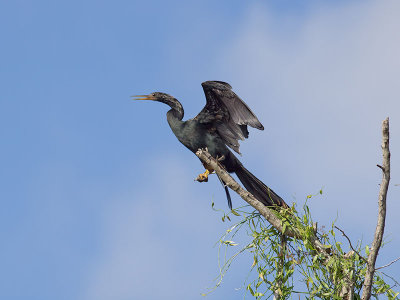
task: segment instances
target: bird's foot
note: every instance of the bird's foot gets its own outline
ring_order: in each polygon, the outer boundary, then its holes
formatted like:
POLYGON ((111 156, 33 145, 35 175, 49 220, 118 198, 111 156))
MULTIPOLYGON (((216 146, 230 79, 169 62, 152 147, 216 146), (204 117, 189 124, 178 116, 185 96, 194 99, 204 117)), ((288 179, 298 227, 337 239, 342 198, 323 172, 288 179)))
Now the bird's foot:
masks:
POLYGON ((209 170, 207 168, 204 173, 198 175, 196 179, 195 180, 195 181, 202 182, 208 182, 208 175, 211 174, 209 170))
POLYGON ((225 160, 225 155, 221 155, 223 156, 217 156, 217 161, 221 162, 221 161, 225 160))

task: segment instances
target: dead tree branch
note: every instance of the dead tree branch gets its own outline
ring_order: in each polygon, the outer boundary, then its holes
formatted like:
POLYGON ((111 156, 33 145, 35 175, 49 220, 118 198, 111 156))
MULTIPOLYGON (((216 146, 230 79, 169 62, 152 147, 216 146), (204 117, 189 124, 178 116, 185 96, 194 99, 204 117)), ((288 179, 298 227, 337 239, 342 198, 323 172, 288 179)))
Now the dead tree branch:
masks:
POLYGON ((379 207, 378 214, 378 219, 375 233, 367 263, 367 269, 363 286, 362 300, 366 300, 370 299, 373 280, 375 269, 375 265, 377 256, 382 243, 383 236, 385 224, 386 210, 386 199, 388 187, 390 179, 390 162, 389 139, 389 118, 388 118, 382 122, 382 143, 383 161, 383 165, 378 167, 382 169, 383 174, 382 181, 380 187, 378 202, 379 207))
MULTIPOLYGON (((381 247, 385 223, 386 209, 386 198, 390 177, 390 162, 389 139, 389 119, 383 120, 382 128, 383 142, 382 140, 383 162, 383 166, 377 165, 383 172, 383 176, 379 194, 379 205, 378 220, 375 234, 370 253, 366 261, 353 247, 348 237, 338 228, 348 240, 353 251, 347 253, 349 259, 356 251, 356 254, 367 263, 367 270, 363 286, 363 291, 362 300, 370 300, 375 268, 375 264, 379 249, 381 247)), ((276 214, 274 210, 267 207, 256 199, 252 194, 242 188, 230 175, 217 160, 210 155, 206 149, 199 149, 196 153, 200 160, 214 170, 223 181, 244 200, 254 208, 276 229, 284 236, 304 240, 298 228, 289 228, 283 229, 283 224, 276 214)), ((328 261, 330 254, 315 234, 307 239, 319 253, 328 261)), ((342 296, 346 299, 352 299, 354 294, 353 288, 354 282, 349 269, 348 275, 346 279, 347 284, 342 291, 342 296)))
POLYGON ((391 265, 399 260, 400 260, 400 257, 398 257, 398 258, 383 266, 377 268, 374 270, 378 270, 384 268, 385 268, 391 265))
MULTIPOLYGON (((255 198, 252 194, 242 188, 230 175, 217 160, 210 155, 205 149, 199 149, 195 154, 200 158, 202 162, 211 167, 226 184, 230 188, 234 191, 239 194, 239 196, 254 208, 273 226, 281 233, 289 237, 293 237, 301 240, 302 238, 299 232, 294 228, 287 228, 284 232, 282 222, 276 215, 273 210, 267 207, 262 203, 255 198)), ((323 254, 326 258, 329 254, 322 243, 318 239, 316 236, 310 237, 310 241, 314 247, 318 252, 323 254)))
POLYGON ((353 251, 365 262, 367 262, 367 261, 364 257, 359 254, 359 252, 354 249, 351 242, 349 238, 345 233, 345 232, 336 226, 334 227, 339 230, 346 239, 348 240, 350 247, 352 250, 353 251))
MULTIPOLYGON (((340 296, 344 299, 349 300, 353 300, 354 296, 354 276, 355 278, 354 269, 354 261, 353 264, 351 268, 344 270, 343 270, 345 274, 344 275, 345 284, 344 284, 340 293, 340 296)), ((343 256, 345 259, 349 259, 353 256, 355 252, 354 251, 350 251, 343 256)))

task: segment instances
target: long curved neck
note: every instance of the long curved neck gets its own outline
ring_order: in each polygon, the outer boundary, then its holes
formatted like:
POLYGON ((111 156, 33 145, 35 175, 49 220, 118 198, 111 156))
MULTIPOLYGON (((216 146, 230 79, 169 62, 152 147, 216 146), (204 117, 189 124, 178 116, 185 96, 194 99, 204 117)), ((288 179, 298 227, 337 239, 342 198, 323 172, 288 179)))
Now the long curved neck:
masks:
POLYGON ((179 105, 174 106, 174 107, 170 105, 171 107, 171 108, 167 113, 167 118, 174 118, 180 121, 182 120, 184 115, 184 111, 182 105, 178 102, 179 105))
POLYGON ((175 132, 175 130, 179 128, 184 122, 182 121, 183 117, 183 110, 181 111, 175 110, 177 109, 171 108, 167 113, 167 120, 172 130, 175 132))
POLYGON ((167 113, 167 120, 171 128, 176 135, 176 131, 177 132, 184 122, 182 122, 183 116, 184 116, 184 112, 183 108, 181 104, 178 100, 174 99, 172 100, 174 101, 169 101, 166 104, 170 106, 171 108, 167 113))

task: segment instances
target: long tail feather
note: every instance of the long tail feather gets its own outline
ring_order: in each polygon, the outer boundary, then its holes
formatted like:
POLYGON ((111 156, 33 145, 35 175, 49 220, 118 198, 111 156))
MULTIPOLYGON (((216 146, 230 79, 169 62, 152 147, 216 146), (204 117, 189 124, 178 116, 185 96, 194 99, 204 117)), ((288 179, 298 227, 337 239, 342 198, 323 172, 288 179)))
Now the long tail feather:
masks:
POLYGON ((218 178, 220 181, 225 190, 228 203, 229 209, 232 210, 232 202, 228 187, 222 179, 218 176, 218 178))
POLYGON ((256 177, 241 164, 235 171, 236 174, 248 192, 249 192, 258 200, 267 206, 272 206, 276 205, 279 206, 288 207, 288 206, 283 199, 256 177))

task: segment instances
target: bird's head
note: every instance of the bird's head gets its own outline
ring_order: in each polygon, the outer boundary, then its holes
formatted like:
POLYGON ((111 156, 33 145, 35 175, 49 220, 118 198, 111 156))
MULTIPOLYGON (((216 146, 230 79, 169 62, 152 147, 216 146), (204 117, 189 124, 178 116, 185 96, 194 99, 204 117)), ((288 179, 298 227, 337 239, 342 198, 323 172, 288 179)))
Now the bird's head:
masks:
POLYGON ((132 96, 133 98, 133 100, 149 100, 161 102, 167 104, 168 104, 177 100, 176 99, 170 95, 160 92, 155 92, 148 95, 138 95, 132 96))
POLYGON ((178 111, 183 117, 183 108, 181 104, 177 99, 170 95, 165 93, 159 92, 154 92, 148 95, 138 95, 132 96, 134 101, 135 100, 150 100, 164 103, 168 105, 174 110, 178 111))

